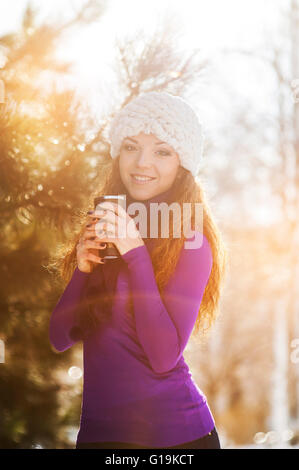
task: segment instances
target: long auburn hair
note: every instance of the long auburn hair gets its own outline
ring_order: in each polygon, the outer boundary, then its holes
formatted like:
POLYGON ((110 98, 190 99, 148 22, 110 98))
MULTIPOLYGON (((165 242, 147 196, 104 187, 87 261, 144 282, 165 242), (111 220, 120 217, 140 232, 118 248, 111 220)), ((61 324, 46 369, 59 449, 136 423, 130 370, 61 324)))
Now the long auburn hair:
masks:
MULTIPOLYGON (((212 251, 213 261, 212 269, 203 296, 194 327, 194 333, 205 333, 213 324, 218 312, 221 290, 226 270, 227 250, 221 234, 207 201, 204 190, 189 171, 180 166, 178 170, 177 178, 173 184, 175 199, 181 206, 181 214, 186 218, 183 210, 183 203, 191 203, 191 214, 188 215, 190 222, 187 226, 200 230, 207 237, 212 251), (203 210, 203 230, 195 226, 195 203, 201 203, 203 210)), ((99 188, 87 198, 86 206, 79 210, 75 218, 78 217, 79 229, 72 238, 58 248, 47 266, 56 270, 59 276, 65 283, 69 282, 77 265, 76 246, 85 229, 87 218, 86 212, 93 209, 93 201, 95 197, 107 194, 120 194, 125 190, 121 179, 119 169, 119 156, 114 159, 110 158, 102 167, 102 177, 99 188)), ((158 238, 156 243, 150 255, 152 261, 156 282, 161 295, 176 266, 185 240, 184 237, 167 238, 158 238)))

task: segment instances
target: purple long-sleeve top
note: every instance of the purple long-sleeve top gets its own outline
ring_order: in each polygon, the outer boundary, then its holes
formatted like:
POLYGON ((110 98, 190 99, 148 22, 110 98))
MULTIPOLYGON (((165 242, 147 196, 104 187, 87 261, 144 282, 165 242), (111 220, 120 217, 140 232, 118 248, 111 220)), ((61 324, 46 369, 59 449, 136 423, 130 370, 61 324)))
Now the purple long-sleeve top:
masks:
MULTIPOLYGON (((157 285, 150 255, 146 245, 133 248, 121 256, 125 262, 118 275, 115 297, 111 316, 103 328, 97 329, 83 341, 84 382, 80 426, 76 442, 128 442, 152 448, 169 447, 197 439, 209 433, 215 424, 205 396, 194 381, 184 358, 183 353, 193 329, 212 266, 212 252, 207 238, 202 234, 202 245, 194 249, 183 247, 177 266, 164 291, 162 300, 157 285), (127 300, 131 290, 135 316, 128 315, 127 300)), ((71 329, 76 325, 76 312, 87 285, 94 276, 99 276, 99 269, 92 273, 83 273, 77 268, 50 317, 50 341, 57 351, 64 351, 75 343, 70 334, 71 329)))

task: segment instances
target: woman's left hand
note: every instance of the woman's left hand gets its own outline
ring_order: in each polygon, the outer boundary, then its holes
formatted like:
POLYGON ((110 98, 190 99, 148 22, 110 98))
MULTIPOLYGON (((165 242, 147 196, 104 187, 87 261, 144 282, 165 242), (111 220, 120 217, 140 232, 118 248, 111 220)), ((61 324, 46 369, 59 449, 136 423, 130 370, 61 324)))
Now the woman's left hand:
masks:
POLYGON ((121 255, 136 247, 144 245, 144 242, 136 226, 134 221, 127 213, 121 205, 106 201, 98 204, 96 209, 90 215, 91 218, 95 218, 97 219, 89 223, 92 224, 90 229, 95 231, 95 235, 104 243, 114 243, 121 255))

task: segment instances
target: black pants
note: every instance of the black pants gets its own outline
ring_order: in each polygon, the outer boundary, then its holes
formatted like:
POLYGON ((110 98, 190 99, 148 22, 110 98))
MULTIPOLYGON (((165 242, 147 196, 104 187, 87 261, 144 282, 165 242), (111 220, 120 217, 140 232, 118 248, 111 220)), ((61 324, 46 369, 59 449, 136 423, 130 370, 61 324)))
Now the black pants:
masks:
MULTIPOLYGON (((209 434, 199 439, 174 446, 170 447, 165 447, 165 449, 221 449, 219 438, 215 427, 209 434)), ((152 449, 149 447, 144 447, 137 444, 132 443, 118 442, 98 442, 92 443, 78 442, 76 445, 76 449, 140 449, 152 449)))

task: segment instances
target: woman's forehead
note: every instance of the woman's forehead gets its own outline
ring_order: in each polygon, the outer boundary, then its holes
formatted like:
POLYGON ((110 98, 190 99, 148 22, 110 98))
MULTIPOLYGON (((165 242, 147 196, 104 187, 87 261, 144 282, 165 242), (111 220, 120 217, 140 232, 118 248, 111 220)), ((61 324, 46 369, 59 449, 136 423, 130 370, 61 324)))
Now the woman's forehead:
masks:
POLYGON ((169 143, 160 139, 154 134, 147 134, 142 132, 137 135, 132 136, 128 136, 123 139, 124 140, 130 140, 136 143, 148 141, 149 142, 157 144, 163 144, 170 145, 169 143))

